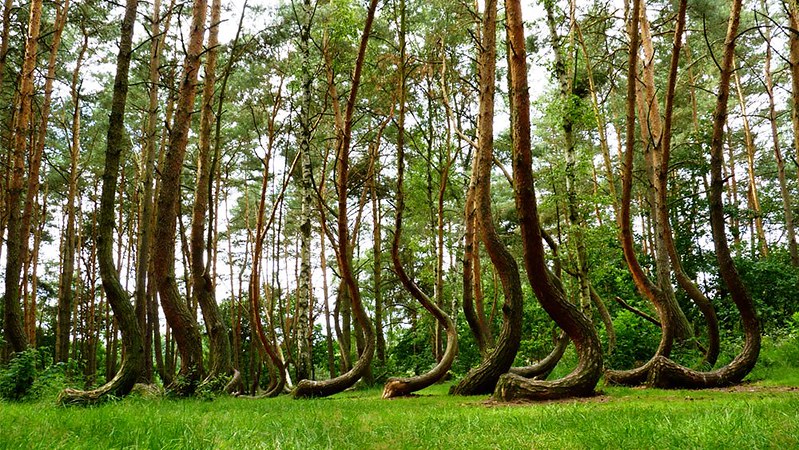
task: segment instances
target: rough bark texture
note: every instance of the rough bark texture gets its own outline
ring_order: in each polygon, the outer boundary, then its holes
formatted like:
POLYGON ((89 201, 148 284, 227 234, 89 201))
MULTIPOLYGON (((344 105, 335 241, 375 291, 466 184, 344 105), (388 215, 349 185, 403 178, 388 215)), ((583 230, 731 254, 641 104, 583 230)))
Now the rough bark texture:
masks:
POLYGON ((514 360, 520 344, 521 335, 523 296, 518 265, 501 240, 493 223, 490 174, 493 161, 493 131, 496 61, 496 0, 487 0, 483 18, 482 41, 480 60, 480 95, 478 148, 474 156, 472 175, 475 188, 475 204, 483 242, 491 260, 499 275, 505 299, 502 309, 503 317, 503 325, 495 348, 477 367, 470 370, 462 380, 451 389, 450 393, 458 395, 482 395, 492 393, 500 376, 509 370, 514 360))
POLYGON ((336 254, 342 278, 350 295, 353 312, 364 334, 365 347, 351 370, 335 378, 323 381, 301 380, 297 385, 293 394, 296 398, 321 397, 330 395, 340 392, 354 384, 369 370, 375 349, 375 335, 369 318, 361 301, 361 295, 352 265, 352 246, 350 241, 347 211, 347 191, 349 172, 349 153, 352 136, 353 115, 367 46, 377 6, 379 0, 371 0, 368 9, 351 83, 351 88, 344 117, 343 127, 339 128, 337 155, 336 176, 338 195, 338 211, 337 238, 339 247, 336 254))
MULTIPOLYGON (((37 47, 42 13, 42 0, 33 0, 30 5, 29 20, 22 71, 20 75, 18 108, 15 113, 12 143, 12 170, 6 198, 6 208, 8 233, 5 278, 4 317, 4 327, 6 339, 14 352, 20 352, 26 349, 29 343, 23 328, 23 322, 20 301, 20 279, 23 260, 22 209, 21 200, 24 187, 25 166, 31 114, 34 92, 34 74, 36 66, 37 47)), ((27 245, 27 236, 24 236, 24 245, 27 245)))
POLYGON ((182 382, 174 384, 173 388, 180 394, 191 394, 203 376, 202 351, 202 344, 199 326, 187 304, 181 297, 175 277, 176 239, 176 228, 181 195, 180 178, 188 141, 188 136, 194 104, 200 59, 202 53, 207 4, 207 0, 195 0, 193 4, 190 36, 178 93, 178 98, 166 153, 164 161, 160 168, 161 177, 154 234, 153 257, 155 280, 157 284, 162 308, 180 353, 182 382))
POLYGON ((663 388, 704 388, 724 386, 740 382, 753 368, 759 355, 761 338, 759 323, 751 296, 743 284, 732 259, 725 231, 725 221, 722 201, 724 182, 722 175, 724 135, 724 126, 726 122, 730 80, 734 67, 734 52, 738 27, 740 20, 741 0, 734 0, 732 4, 726 37, 716 104, 713 115, 713 132, 711 146, 710 221, 715 250, 720 272, 732 299, 741 315, 745 336, 743 349, 729 364, 710 372, 702 372, 683 367, 664 357, 656 357, 649 376, 648 383, 653 386, 663 388))
POLYGON ((127 395, 133 387, 144 367, 144 353, 142 333, 138 323, 128 294, 120 283, 118 273, 113 260, 113 239, 115 198, 121 155, 126 143, 124 124, 124 118, 128 87, 128 76, 132 51, 132 40, 138 0, 129 0, 126 4, 125 13, 121 27, 121 34, 106 146, 106 157, 103 175, 100 210, 98 221, 99 234, 98 239, 98 259, 101 277, 107 300, 112 309, 122 335, 123 353, 122 362, 116 375, 104 385, 95 390, 85 391, 66 389, 59 395, 58 403, 68 405, 76 404, 83 405, 97 403, 111 396, 118 397, 127 395))
POLYGON ((502 401, 523 400, 537 400, 592 395, 602 372, 602 353, 601 344, 590 320, 574 305, 568 302, 562 290, 557 287, 550 274, 546 263, 536 201, 532 168, 532 158, 530 134, 529 99, 524 31, 520 0, 506 0, 506 14, 510 59, 509 75, 511 82, 511 119, 513 150, 514 187, 516 206, 520 221, 525 267, 529 281, 541 305, 550 316, 569 336, 574 344, 578 357, 578 364, 572 372, 563 378, 551 382, 531 380, 511 373, 501 376, 494 392, 494 398, 502 401))
POLYGON ((300 27, 300 51, 302 59, 301 78, 302 96, 300 108, 300 129, 301 177, 300 182, 302 199, 300 225, 300 240, 301 244, 300 257, 301 263, 299 285, 297 295, 297 329, 298 333, 296 371, 297 379, 310 378, 313 370, 312 363, 311 321, 309 317, 309 312, 312 308, 310 245, 311 241, 311 229, 312 197, 310 147, 311 135, 311 90, 312 80, 310 55, 311 23, 312 12, 310 0, 304 0, 302 6, 302 23, 300 27))

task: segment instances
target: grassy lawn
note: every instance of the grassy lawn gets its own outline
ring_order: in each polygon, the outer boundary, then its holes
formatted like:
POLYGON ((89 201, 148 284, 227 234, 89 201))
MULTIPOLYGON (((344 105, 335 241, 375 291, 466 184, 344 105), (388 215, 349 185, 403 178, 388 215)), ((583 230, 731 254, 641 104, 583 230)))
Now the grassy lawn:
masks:
POLYGON ((58 408, 50 401, 13 404, 0 402, 0 447, 5 448, 259 448, 363 448, 390 449, 409 448, 442 449, 477 448, 724 448, 799 448, 799 389, 757 383, 728 390, 698 391, 669 391, 616 388, 603 388, 603 395, 586 400, 532 404, 497 405, 486 402, 486 397, 463 398, 446 396, 447 386, 436 386, 413 398, 381 400, 377 389, 340 394, 332 398, 315 400, 218 398, 213 400, 128 399, 91 408, 58 408))

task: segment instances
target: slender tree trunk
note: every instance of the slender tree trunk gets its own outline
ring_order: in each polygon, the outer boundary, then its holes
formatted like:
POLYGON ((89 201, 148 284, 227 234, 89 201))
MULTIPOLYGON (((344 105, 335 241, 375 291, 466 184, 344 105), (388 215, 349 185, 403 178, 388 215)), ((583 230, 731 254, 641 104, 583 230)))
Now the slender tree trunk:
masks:
POLYGON ((326 342, 329 377, 332 378, 336 375, 336 371, 333 344, 333 340, 330 319, 331 318, 330 311, 328 286, 327 273, 327 269, 325 235, 324 231, 320 229, 319 233, 320 241, 320 267, 322 272, 322 276, 324 303, 323 304, 325 320, 326 342))
MULTIPOLYGON (((433 369, 422 375, 406 378, 389 378, 384 387, 382 398, 389 398, 406 395, 425 388, 443 379, 451 367, 457 354, 457 330, 453 321, 443 310, 440 305, 432 301, 407 274, 400 257, 401 229, 405 203, 404 179, 405 165, 405 123, 407 86, 406 69, 407 65, 406 42, 406 16, 405 0, 400 0, 400 12, 399 41, 400 57, 398 74, 399 78, 399 114, 397 124, 397 183, 396 206, 394 236, 391 253, 394 269, 404 288, 436 319, 436 323, 444 329, 447 335, 447 346, 438 363, 433 369)), ((442 215, 442 195, 439 194, 439 233, 443 232, 442 215)), ((437 287, 442 289, 441 274, 438 271, 437 287)), ((442 239, 439 234, 439 252, 444 251, 441 244, 442 239)), ((442 269, 440 252, 437 271, 442 269)), ((442 174, 442 191, 447 177, 442 174)))
POLYGON ((127 0, 122 27, 109 123, 99 219, 98 254, 100 273, 108 303, 112 309, 121 329, 124 349, 122 363, 117 374, 104 385, 94 391, 81 391, 66 389, 59 396, 59 402, 63 404, 80 404, 95 403, 104 399, 109 395, 120 397, 129 393, 144 367, 144 354, 142 334, 127 293, 119 282, 119 275, 114 265, 113 259, 114 199, 122 151, 125 145, 124 130, 124 117, 128 87, 128 76, 132 52, 132 40, 138 0, 127 0))
POLYGON ((78 193, 80 146, 80 125, 81 121, 80 96, 80 71, 83 59, 88 46, 88 34, 84 29, 83 40, 72 76, 71 93, 73 104, 73 114, 71 130, 72 136, 70 144, 70 161, 69 184, 66 203, 67 215, 66 233, 64 244, 63 263, 61 271, 61 281, 59 289, 58 317, 56 335, 55 362, 66 362, 69 352, 70 316, 74 296, 73 291, 73 283, 77 233, 75 203, 78 193))
POLYGON ((373 327, 361 301, 361 295, 352 264, 352 250, 347 212, 347 193, 349 173, 349 157, 352 135, 353 115, 366 51, 378 0, 371 0, 369 6, 352 77, 350 93, 343 119, 343 127, 338 128, 336 164, 336 176, 338 196, 337 250, 336 254, 341 275, 350 295, 354 314, 364 333, 365 346, 358 360, 350 371, 330 380, 321 381, 301 380, 297 385, 294 391, 295 398, 328 396, 342 391, 357 382, 369 369, 374 353, 375 339, 373 327))
POLYGON ((754 218, 757 243, 761 256, 765 257, 768 256, 769 250, 763 225, 763 218, 762 211, 759 199, 758 188, 755 172, 755 157, 756 145, 752 134, 746 107, 746 103, 738 71, 733 73, 736 90, 741 111, 747 153, 748 197, 749 207, 752 211, 754 218))
POLYGON ((311 378, 312 366, 312 356, 311 337, 312 325, 309 320, 308 314, 312 307, 310 246, 311 242, 311 229, 312 195, 311 176, 310 143, 312 135, 311 122, 311 95, 312 79, 310 55, 311 23, 313 11, 310 0, 304 0, 302 6, 302 23, 300 27, 300 51, 302 59, 301 77, 302 97, 300 108, 300 115, 301 191, 302 199, 300 223, 300 241, 301 245, 300 256, 301 265, 297 299, 297 333, 298 331, 296 369, 297 379, 311 378))
POLYGON ((205 226, 206 214, 210 206, 211 176, 211 134, 214 118, 213 108, 217 58, 219 25, 221 18, 221 0, 213 0, 211 8, 211 20, 204 73, 204 81, 201 111, 197 168, 197 177, 191 227, 191 272, 193 288, 192 292, 196 302, 200 305, 210 341, 210 364, 206 382, 211 382, 216 378, 231 375, 233 371, 228 330, 215 299, 215 284, 209 272, 210 264, 204 260, 206 243, 205 226))
MULTIPOLYGON (((792 266, 799 267, 799 249, 797 246, 796 233, 794 223, 791 194, 788 187, 785 172, 785 161, 783 157, 779 139, 773 84, 771 69, 772 46, 771 31, 770 27, 766 27, 765 31, 766 49, 764 74, 766 91, 769 101, 769 107, 768 120, 770 124, 774 155, 777 163, 778 177, 785 221, 785 226, 788 242, 789 252, 792 266)), ((765 0, 761 0, 761 4, 768 15, 767 5, 765 0)))
POLYGON ((752 298, 743 283, 737 271, 729 249, 725 229, 725 222, 722 198, 724 181, 722 177, 724 134, 724 126, 726 121, 730 79, 734 68, 734 51, 740 18, 741 0, 733 0, 725 41, 717 99, 713 115, 713 131, 711 145, 711 167, 710 218, 715 251, 721 275, 734 302, 741 315, 745 336, 743 349, 730 363, 712 372, 700 372, 685 368, 664 357, 658 357, 649 376, 649 383, 657 387, 676 388, 703 388, 723 386, 740 382, 753 368, 759 355, 761 338, 759 321, 757 317, 752 298))

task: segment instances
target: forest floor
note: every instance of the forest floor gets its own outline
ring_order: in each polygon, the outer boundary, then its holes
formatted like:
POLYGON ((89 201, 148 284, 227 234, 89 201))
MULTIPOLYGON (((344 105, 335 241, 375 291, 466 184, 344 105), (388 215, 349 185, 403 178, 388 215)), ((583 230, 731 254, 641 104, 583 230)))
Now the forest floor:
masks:
MULTIPOLYGON (((271 399, 218 398, 182 400, 134 397, 89 408, 60 408, 50 399, 24 403, 0 403, 0 448, 279 448, 314 449, 318 448, 389 449, 418 448, 428 449, 517 448, 567 449, 572 448, 709 448, 742 449, 799 447, 799 388, 774 379, 723 389, 696 391, 601 387, 599 395, 586 399, 542 403, 496 404, 483 397, 455 397, 446 395, 449 385, 434 386, 413 397, 382 401, 379 388, 347 392, 327 399, 295 400, 287 396, 271 399)), ((793 383, 799 371, 786 375, 786 383, 793 383)))

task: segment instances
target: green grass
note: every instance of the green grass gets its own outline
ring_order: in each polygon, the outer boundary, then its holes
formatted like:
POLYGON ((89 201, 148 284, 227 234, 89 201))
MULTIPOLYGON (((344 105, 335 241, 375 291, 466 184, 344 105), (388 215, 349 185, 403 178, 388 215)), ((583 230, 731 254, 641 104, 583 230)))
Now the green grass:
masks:
POLYGON ((518 405, 489 405, 484 397, 467 398, 446 396, 447 386, 437 386, 422 392, 420 397, 382 401, 377 389, 345 393, 332 398, 315 400, 218 398, 211 401, 132 398, 91 408, 59 408, 50 400, 31 403, 0 403, 0 448, 293 448, 372 448, 381 449, 540 448, 799 448, 799 390, 752 385, 735 391, 665 391, 646 389, 604 388, 606 395, 588 400, 518 405))

